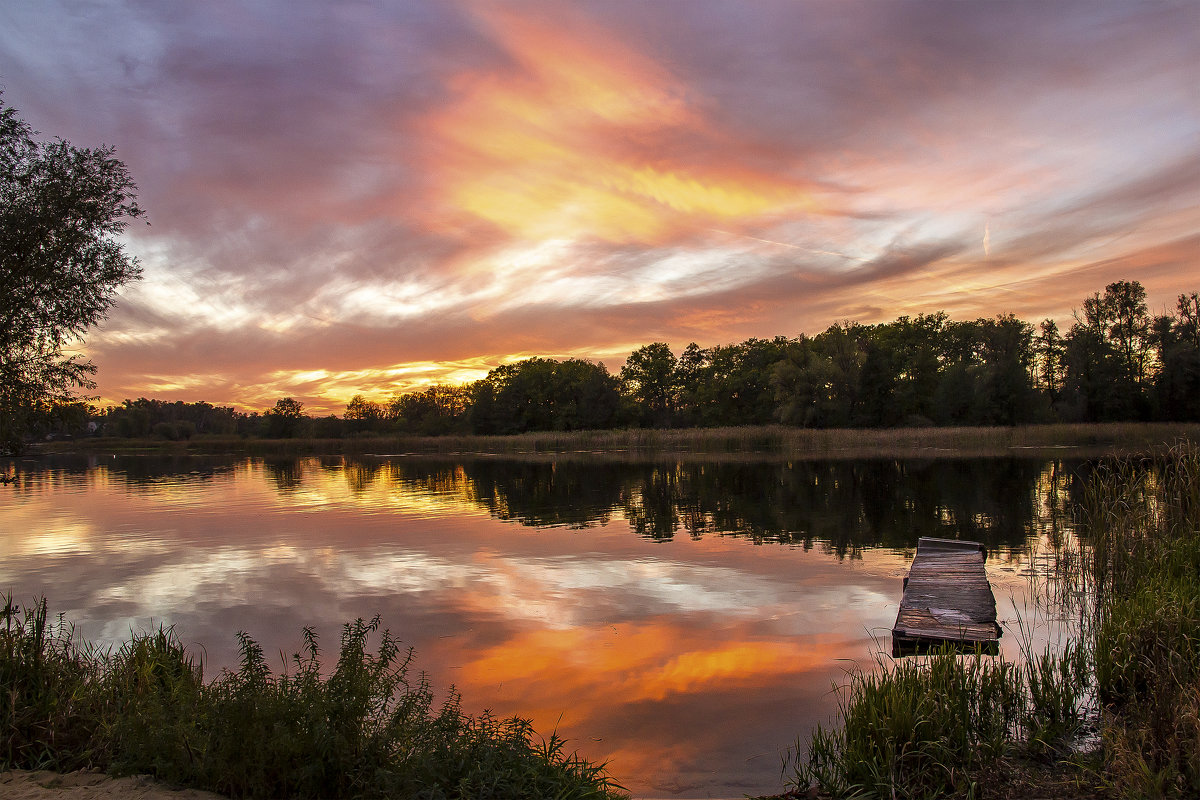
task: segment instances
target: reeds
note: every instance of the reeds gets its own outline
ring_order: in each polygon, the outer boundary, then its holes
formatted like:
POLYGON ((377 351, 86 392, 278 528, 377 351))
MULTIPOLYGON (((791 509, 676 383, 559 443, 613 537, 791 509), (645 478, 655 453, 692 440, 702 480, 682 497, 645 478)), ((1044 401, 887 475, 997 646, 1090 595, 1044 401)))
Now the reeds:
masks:
POLYGON ((1192 797, 1200 795, 1200 450, 1193 444, 1181 444, 1151 459, 1125 460, 1103 466, 1089 484, 1081 513, 1091 539, 1097 599, 1095 646, 1098 696, 1101 702, 1101 728, 1106 777, 1125 794, 1152 797, 1192 797))
POLYGON ((813 786, 836 797, 931 798, 972 793, 979 780, 1008 758, 1056 758, 1078 735, 1085 717, 1087 659, 1083 649, 1069 647, 1059 655, 1046 652, 1023 666, 976 651, 966 656, 945 648, 922 660, 888 660, 879 655, 875 671, 852 670, 848 685, 839 689, 838 724, 829 728, 818 726, 806 746, 798 746, 789 785, 800 790, 813 786))
POLYGON ((76 642, 69 624, 48 622, 44 599, 22 610, 7 597, 0 632, 0 694, 3 698, 0 769, 73 769, 86 766, 121 774, 150 774, 173 783, 217 791, 239 798, 488 798, 612 798, 624 796, 603 767, 566 751, 562 739, 538 737, 527 720, 465 715, 455 692, 438 704, 425 674, 412 675, 413 655, 374 619, 344 625, 337 664, 327 676, 322 674, 318 638, 310 628, 303 631, 304 646, 281 675, 268 668, 259 644, 239 633, 241 664, 205 683, 202 668, 169 628, 134 636, 114 651, 102 652, 76 642))
POLYGON ((1176 439, 1200 437, 1200 425, 1181 423, 1107 423, 1103 424, 1055 424, 1014 427, 938 427, 882 429, 806 429, 778 425, 679 429, 628 429, 531 432, 513 435, 359 436, 336 439, 264 439, 229 436, 201 435, 180 443, 162 440, 94 439, 43 445, 45 451, 65 449, 113 452, 244 453, 255 455, 388 454, 497 455, 520 457, 644 457, 648 455, 684 455, 711 458, 753 456, 782 458, 967 457, 1007 456, 1058 457, 1068 450, 1074 455, 1090 456, 1162 448, 1176 439))

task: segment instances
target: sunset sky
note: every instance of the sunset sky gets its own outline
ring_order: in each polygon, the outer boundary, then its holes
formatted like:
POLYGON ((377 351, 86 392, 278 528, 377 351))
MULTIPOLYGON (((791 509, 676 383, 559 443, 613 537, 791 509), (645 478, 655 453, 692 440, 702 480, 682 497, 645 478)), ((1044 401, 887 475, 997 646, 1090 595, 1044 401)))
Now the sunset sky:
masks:
POLYGON ((1118 279, 1144 283, 1153 314, 1171 308, 1178 293, 1200 289, 1200 2, 729 1, 475 2, 457 0, 162 3, 0 0, 0 90, 33 128, 81 146, 111 144, 131 170, 150 224, 131 227, 126 242, 146 272, 88 341, 102 403, 143 396, 263 408, 292 395, 314 413, 340 413, 355 392, 380 400, 430 382, 464 382, 501 363, 532 355, 600 359, 616 372, 630 351, 649 342, 723 344, 755 336, 814 334, 841 318, 869 323, 940 309, 960 319, 1012 312, 1031 322, 1052 316, 1065 323, 1087 295, 1118 279))

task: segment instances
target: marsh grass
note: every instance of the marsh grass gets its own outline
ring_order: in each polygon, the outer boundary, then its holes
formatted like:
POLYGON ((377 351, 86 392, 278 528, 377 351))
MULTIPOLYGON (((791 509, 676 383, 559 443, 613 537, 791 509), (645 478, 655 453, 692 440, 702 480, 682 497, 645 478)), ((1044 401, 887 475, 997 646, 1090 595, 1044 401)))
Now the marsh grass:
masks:
POLYGON ((0 769, 73 769, 86 766, 121 774, 150 774, 172 783, 208 789, 240 798, 375 798, 616 798, 623 793, 603 767, 566 751, 563 739, 538 737, 527 720, 464 714, 457 693, 437 704, 427 676, 412 673, 413 655, 374 619, 344 625, 336 666, 324 675, 318 637, 312 629, 303 629, 303 646, 280 675, 269 669, 257 641, 239 633, 240 664, 205 683, 202 667, 169 627, 134 635, 117 649, 105 653, 78 642, 66 621, 49 622, 44 599, 22 610, 7 596, 0 631, 0 689, 5 703, 0 769))
POLYGON ((75 643, 73 629, 61 618, 50 620, 45 600, 23 609, 4 596, 0 633, 0 767, 32 769, 74 769, 87 764, 89 745, 97 721, 88 691, 94 675, 95 653, 75 643))
POLYGON ((1066 449, 1079 456, 1160 448, 1180 438, 1200 436, 1200 425, 1169 423, 1109 423, 1105 424, 1060 424, 1014 427, 991 427, 864 429, 806 429, 776 425, 712 428, 662 429, 630 429, 533 432, 501 436, 452 435, 438 436, 359 436, 336 439, 263 439, 226 436, 197 436, 188 441, 105 439, 80 440, 43 445, 44 451, 79 450, 114 452, 247 453, 253 455, 388 454, 497 455, 520 457, 573 456, 621 458, 651 454, 682 454, 719 458, 746 455, 786 458, 833 458, 982 456, 1059 456, 1066 449))
POLYGON ((1018 664, 976 652, 964 655, 945 648, 923 659, 891 660, 880 654, 875 671, 853 670, 838 694, 838 723, 830 727, 818 726, 805 746, 798 746, 789 785, 800 790, 813 786, 836 797, 927 798, 975 794, 980 780, 1010 757, 1052 759, 1067 751, 1084 721, 1086 692, 1079 681, 1087 672, 1087 654, 1080 648, 1068 648, 1060 654, 1045 653, 1027 663, 1018 664))
POLYGON ((1123 460, 1104 465, 1088 487, 1081 514, 1092 541, 1097 601, 1095 645, 1097 686, 1101 705, 1101 730, 1106 777, 1124 794, 1148 797, 1200 797, 1200 448, 1184 443, 1152 458, 1123 460))

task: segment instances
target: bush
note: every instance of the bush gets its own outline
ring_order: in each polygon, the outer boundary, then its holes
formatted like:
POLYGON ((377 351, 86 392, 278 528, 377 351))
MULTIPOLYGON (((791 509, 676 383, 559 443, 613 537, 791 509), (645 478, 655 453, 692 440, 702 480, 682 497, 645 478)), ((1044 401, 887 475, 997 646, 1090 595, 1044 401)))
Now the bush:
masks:
POLYGON ((543 798, 614 798, 622 795, 603 767, 564 751, 562 739, 538 737, 527 720, 464 715, 456 692, 438 705, 426 676, 411 677, 412 650, 403 650, 377 618, 344 625, 338 662, 330 676, 322 678, 317 635, 306 627, 303 652, 293 655, 289 671, 277 676, 267 667, 259 644, 239 632, 241 664, 205 684, 201 668, 169 627, 134 636, 114 652, 103 654, 76 646, 68 624, 47 625, 45 600, 23 611, 6 598, 0 642, 0 692, 4 701, 0 769, 72 769, 87 766, 122 774, 145 773, 176 783, 225 793, 238 798, 543 798), (367 640, 377 633, 380 642, 372 652, 367 640))

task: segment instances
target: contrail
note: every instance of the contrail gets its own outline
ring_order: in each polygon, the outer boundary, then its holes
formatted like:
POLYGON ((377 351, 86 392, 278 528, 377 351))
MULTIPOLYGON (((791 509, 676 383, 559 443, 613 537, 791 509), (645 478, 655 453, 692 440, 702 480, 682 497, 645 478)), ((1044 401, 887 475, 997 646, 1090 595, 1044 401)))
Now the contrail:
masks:
POLYGON ((983 237, 983 247, 985 254, 985 258, 990 257, 990 222, 985 222, 985 229, 983 237))
POLYGON ((818 254, 828 255, 861 262, 866 262, 870 259, 861 258, 835 251, 808 248, 789 243, 782 242, 713 228, 707 230, 734 237, 744 238, 763 243, 770 244, 811 253, 818 254))

